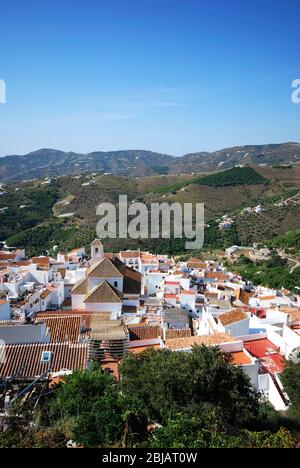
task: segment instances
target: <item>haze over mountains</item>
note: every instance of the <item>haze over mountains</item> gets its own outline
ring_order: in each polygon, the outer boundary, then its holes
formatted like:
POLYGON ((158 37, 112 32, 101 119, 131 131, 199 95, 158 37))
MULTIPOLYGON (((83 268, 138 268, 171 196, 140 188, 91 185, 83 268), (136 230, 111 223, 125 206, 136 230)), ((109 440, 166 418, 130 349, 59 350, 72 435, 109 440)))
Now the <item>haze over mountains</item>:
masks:
POLYGON ((199 173, 227 169, 239 165, 262 165, 291 164, 300 159, 300 143, 284 143, 279 144, 240 146, 220 150, 211 153, 207 152, 201 152, 189 154, 179 157, 142 150, 130 150, 103 152, 99 151, 86 154, 67 152, 51 149, 41 149, 25 155, 11 155, 0 158, 0 181, 28 180, 50 176, 74 175, 86 172, 109 173, 115 175, 134 177, 142 177, 161 174, 199 173))

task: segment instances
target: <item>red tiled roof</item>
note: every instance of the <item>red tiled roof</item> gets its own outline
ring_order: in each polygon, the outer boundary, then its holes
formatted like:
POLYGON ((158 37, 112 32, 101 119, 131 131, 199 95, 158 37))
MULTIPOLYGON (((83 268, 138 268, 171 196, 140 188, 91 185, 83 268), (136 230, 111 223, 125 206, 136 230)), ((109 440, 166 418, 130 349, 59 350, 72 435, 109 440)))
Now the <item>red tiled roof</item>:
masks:
POLYGON ((5 346, 5 359, 4 363, 0 364, 0 377, 5 378, 11 377, 19 370, 21 378, 31 379, 43 375, 51 366, 51 373, 58 372, 64 369, 72 371, 86 369, 88 362, 88 345, 76 343, 41 343, 39 344, 31 344, 9 345, 5 346), (51 363, 42 363, 42 353, 47 351, 53 353, 51 363))
POLYGON ((189 329, 167 329, 166 332, 166 340, 173 339, 189 337, 191 337, 191 330, 189 329))
POLYGON ((258 299, 265 301, 268 301, 276 299, 276 296, 272 295, 268 296, 258 296, 258 299))
POLYGON ((49 266, 50 264, 50 258, 48 257, 32 257, 32 262, 41 266, 49 266))
POLYGON ((83 278, 77 282, 75 284, 72 290, 71 291, 72 294, 85 295, 88 293, 88 278, 84 278, 86 277, 83 278))
POLYGON ((115 288, 110 285, 107 281, 103 281, 102 283, 96 286, 88 293, 84 300, 84 303, 122 303, 122 294, 115 288))
POLYGON ((207 267, 206 263, 198 259, 194 258, 190 258, 187 263, 187 267, 193 269, 206 269, 207 267))
POLYGON ((166 340, 166 347, 171 350, 189 349, 196 345, 215 346, 221 345, 223 343, 230 343, 239 341, 238 339, 230 336, 224 333, 217 333, 213 335, 195 336, 180 338, 170 339, 166 340))
POLYGON ((232 310, 234 311, 227 312, 222 314, 218 316, 218 321, 219 319, 223 326, 229 325, 243 320, 247 319, 247 314, 242 310, 232 310))
POLYGON ((229 277, 229 276, 223 272, 217 271, 213 271, 211 272, 207 272, 205 275, 206 278, 210 279, 214 279, 220 281, 224 281, 230 278, 229 277))
POLYGON ((60 343, 64 342, 77 343, 80 335, 82 318, 79 316, 68 316, 57 316, 53 317, 46 316, 42 318, 38 318, 35 322, 45 322, 47 327, 49 329, 52 343, 60 343))
POLYGON ((157 338, 162 335, 162 330, 157 326, 128 326, 128 328, 130 335, 130 341, 141 340, 152 339, 157 338))
POLYGON ((16 256, 18 254, 14 253, 0 252, 0 260, 2 261, 13 260, 16 256))
POLYGON ((243 365, 252 364, 252 362, 251 360, 244 351, 239 351, 237 352, 233 352, 231 353, 232 357, 232 363, 235 365, 243 365))
POLYGON ((115 264, 115 260, 112 260, 108 258, 103 258, 95 264, 88 270, 87 275, 87 276, 91 278, 93 277, 100 278, 119 277, 123 276, 115 264))
POLYGON ((263 370, 273 374, 277 372, 282 372, 284 368, 283 363, 283 358, 279 352, 279 349, 271 342, 267 339, 262 339, 246 342, 244 342, 244 346, 247 351, 253 356, 257 358, 260 362, 263 370))
POLYGON ((142 263, 153 264, 158 264, 159 262, 159 260, 157 256, 150 254, 141 253, 141 259, 142 263))
POLYGON ((121 257, 124 258, 139 258, 140 256, 140 252, 138 251, 121 251, 120 254, 121 257))
POLYGON ((119 258, 119 254, 113 253, 104 253, 104 257, 113 260, 111 259, 118 258, 119 258))
POLYGON ((280 312, 282 312, 288 315, 289 315, 291 321, 294 322, 300 322, 300 310, 299 308, 287 307, 281 307, 280 310, 280 312))

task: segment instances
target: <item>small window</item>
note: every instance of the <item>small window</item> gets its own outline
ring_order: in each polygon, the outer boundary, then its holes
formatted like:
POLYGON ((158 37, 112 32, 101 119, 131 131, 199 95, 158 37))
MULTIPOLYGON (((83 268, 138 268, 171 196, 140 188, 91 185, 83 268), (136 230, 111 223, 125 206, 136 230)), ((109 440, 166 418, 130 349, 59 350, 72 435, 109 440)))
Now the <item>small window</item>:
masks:
POLYGON ((96 254, 100 251, 99 250, 98 248, 95 248, 95 252, 96 254))
POLYGON ((114 281, 114 287, 118 287, 118 282, 116 281, 114 281))
POLYGON ((42 352, 41 361, 43 363, 50 363, 52 359, 52 352, 48 351, 44 351, 42 352))

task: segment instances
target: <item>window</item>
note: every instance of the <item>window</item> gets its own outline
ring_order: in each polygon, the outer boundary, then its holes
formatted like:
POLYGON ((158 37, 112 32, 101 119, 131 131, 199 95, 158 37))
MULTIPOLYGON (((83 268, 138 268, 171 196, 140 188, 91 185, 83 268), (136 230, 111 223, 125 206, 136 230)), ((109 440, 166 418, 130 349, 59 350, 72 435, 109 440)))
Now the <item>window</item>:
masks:
POLYGON ((114 281, 114 287, 118 287, 118 281, 114 281))
POLYGON ((52 352, 48 351, 44 351, 42 352, 41 361, 43 363, 50 363, 52 359, 52 352))

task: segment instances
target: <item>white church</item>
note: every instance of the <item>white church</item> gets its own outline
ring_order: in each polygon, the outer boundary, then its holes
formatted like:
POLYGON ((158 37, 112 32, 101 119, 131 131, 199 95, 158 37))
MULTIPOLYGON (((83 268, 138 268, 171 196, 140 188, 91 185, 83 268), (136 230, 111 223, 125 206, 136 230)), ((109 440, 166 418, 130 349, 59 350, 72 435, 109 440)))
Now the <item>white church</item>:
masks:
POLYGON ((74 310, 98 313, 111 313, 110 318, 115 319, 123 315, 131 315, 136 313, 141 292, 141 274, 123 263, 118 257, 110 254, 106 255, 101 241, 97 238, 91 245, 91 266, 86 272, 85 277, 76 283, 71 291, 72 309, 74 310))

